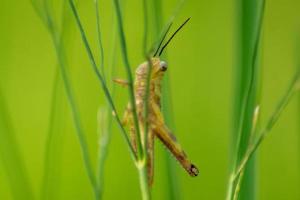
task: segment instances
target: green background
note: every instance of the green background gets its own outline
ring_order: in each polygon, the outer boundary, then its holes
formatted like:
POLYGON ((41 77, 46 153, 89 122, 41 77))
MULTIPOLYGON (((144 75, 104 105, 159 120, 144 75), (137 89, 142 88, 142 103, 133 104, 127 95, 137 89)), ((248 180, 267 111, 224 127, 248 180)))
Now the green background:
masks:
MULTIPOLYGON (((59 78, 56 88, 57 95, 55 108, 56 112, 53 127, 54 133, 51 141, 50 166, 44 166, 45 158, 46 140, 49 129, 52 97, 57 67, 57 60, 50 36, 29 1, 0 0, 0 102, 7 112, 1 111, 0 136, 0 200, 18 199, 15 185, 20 185, 20 190, 30 186, 36 199, 40 198, 44 169, 49 173, 50 181, 47 187, 47 199, 86 199, 93 199, 93 194, 85 171, 78 141, 75 132, 62 82, 59 78), (28 184, 22 185, 18 171, 27 171, 28 184), (24 164, 24 168, 12 160, 16 156, 12 149, 16 149, 20 158, 24 164), (6 122, 11 125, 5 127, 6 122)), ((190 178, 180 166, 176 165, 182 199, 224 199, 228 180, 230 144, 229 140, 232 121, 234 66, 236 62, 237 30, 237 21, 239 17, 235 0, 208 1, 188 0, 175 20, 175 28, 187 17, 191 16, 191 21, 167 48, 171 94, 177 138, 191 159, 200 168, 200 175, 195 178, 190 178)), ((266 2, 265 17, 263 27, 261 64, 262 68, 261 111, 263 124, 286 89, 296 69, 298 60, 297 39, 300 35, 300 2, 295 0, 275 0, 266 2)), ((286 199, 296 200, 300 198, 299 154, 300 150, 300 121, 299 97, 295 96, 270 134, 259 148, 258 159, 258 195, 261 200, 286 199)), ((89 146, 90 154, 95 167, 97 154, 97 113, 100 107, 106 106, 103 93, 91 68, 68 3, 62 12, 57 1, 54 5, 55 13, 64 13, 66 17, 64 40, 69 68, 69 73, 89 146)), ((104 199, 140 199, 138 175, 125 143, 113 121, 112 139, 105 168, 104 199)), ((133 69, 144 61, 142 48, 143 24, 142 1, 134 0, 127 0, 123 8, 124 23, 130 62, 133 69)), ((114 12, 111 1, 100 1, 102 29, 107 67, 111 62, 114 12)), ((156 142, 155 161, 155 174, 153 192, 153 199, 166 199, 166 171, 164 148, 160 142, 156 142)), ((93 49, 98 54, 93 1, 80 1, 77 6, 93 49)), ((115 100, 119 111, 123 112, 128 98, 126 89, 117 86, 115 100)), ((169 0, 165 0, 161 2, 164 14, 163 25, 171 14, 176 2, 169 0)), ((120 57, 120 49, 118 45, 115 63, 117 77, 125 78, 123 63, 120 57)))

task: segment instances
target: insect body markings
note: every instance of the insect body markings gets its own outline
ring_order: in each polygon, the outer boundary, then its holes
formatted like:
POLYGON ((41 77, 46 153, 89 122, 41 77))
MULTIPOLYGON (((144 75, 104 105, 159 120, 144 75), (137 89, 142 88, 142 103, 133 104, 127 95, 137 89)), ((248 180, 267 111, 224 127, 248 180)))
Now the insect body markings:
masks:
MULTIPOLYGON (((147 153, 148 184, 152 186, 153 180, 154 147, 154 140, 156 136, 159 139, 179 162, 186 171, 192 176, 198 176, 198 170, 196 166, 192 164, 172 133, 165 123, 163 115, 161 111, 161 85, 163 77, 168 68, 167 63, 163 61, 161 61, 159 57, 155 56, 150 59, 151 60, 140 64, 136 70, 135 75, 134 90, 136 102, 136 108, 140 129, 143 130, 145 122, 145 103, 147 102, 148 115, 146 120, 148 124, 148 133, 141 132, 142 141, 144 141, 146 135, 147 135, 147 144, 142 145, 146 145, 147 153), (148 83, 149 83, 149 90, 148 101, 145 100, 148 83), (148 72, 150 72, 150 83, 148 80, 148 72), (152 70, 148 70, 150 66, 152 70)), ((128 105, 125 111, 123 119, 123 125, 129 126, 131 142, 136 154, 137 152, 137 141, 136 132, 133 119, 133 115, 130 103, 128 105)), ((115 82, 126 86, 126 82, 116 78, 115 82)), ((173 34, 173 35, 170 39, 178 32, 189 19, 173 34)), ((170 41, 169 40, 158 55, 160 55, 165 47, 170 41)))

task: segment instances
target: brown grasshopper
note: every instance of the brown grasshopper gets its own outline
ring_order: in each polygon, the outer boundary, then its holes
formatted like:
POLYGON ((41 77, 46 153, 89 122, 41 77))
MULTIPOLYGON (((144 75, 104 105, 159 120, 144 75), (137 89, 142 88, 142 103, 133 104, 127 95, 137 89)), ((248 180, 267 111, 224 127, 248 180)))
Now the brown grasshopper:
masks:
MULTIPOLYGON (((140 130, 144 127, 145 100, 146 90, 148 82, 148 72, 151 71, 150 78, 150 87, 148 99, 148 127, 146 150, 147 148, 147 160, 148 184, 151 186, 153 182, 153 178, 154 146, 154 140, 155 136, 160 139, 162 143, 166 146, 187 172, 193 177, 198 175, 198 170, 196 166, 192 164, 172 133, 165 123, 163 115, 161 111, 161 85, 163 77, 167 69, 167 65, 165 61, 161 61, 159 57, 162 53, 164 49, 179 30, 187 23, 189 19, 187 19, 176 31, 165 44, 160 51, 159 56, 155 56, 157 54, 161 44, 159 46, 155 54, 150 60, 140 64, 136 70, 135 75, 134 89, 136 102, 136 107, 140 130), (151 63, 151 70, 149 70, 149 63, 151 63)), ((129 102, 125 111, 123 119, 123 125, 128 126, 130 131, 130 137, 135 153, 137 153, 137 141, 136 132, 133 119, 133 115, 130 103, 129 102)), ((118 79, 113 80, 122 85, 129 85, 126 81, 118 79)), ((145 134, 141 131, 141 137, 144 138, 145 134)), ((162 40, 163 42, 164 36, 162 40)))

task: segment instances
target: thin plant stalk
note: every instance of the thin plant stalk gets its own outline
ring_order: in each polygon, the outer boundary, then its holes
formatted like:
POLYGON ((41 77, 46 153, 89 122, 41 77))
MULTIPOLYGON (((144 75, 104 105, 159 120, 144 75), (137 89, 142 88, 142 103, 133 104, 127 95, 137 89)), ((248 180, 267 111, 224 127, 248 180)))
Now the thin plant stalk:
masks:
MULTIPOLYGON (((104 188, 104 168, 106 159, 108 154, 108 150, 111 139, 112 131, 112 119, 111 110, 108 111, 107 107, 106 106, 104 112, 100 113, 102 116, 102 120, 97 120, 100 122, 99 126, 99 131, 101 131, 99 134, 99 143, 97 168, 98 184, 99 191, 100 191, 99 198, 102 199, 104 188)), ((110 73, 110 77, 113 77, 115 73, 115 61, 116 53, 115 55, 116 45, 116 27, 114 23, 115 19, 113 17, 112 34, 112 40, 111 44, 112 50, 111 56, 112 54, 111 60, 110 58, 111 62, 109 65, 110 73)), ((112 85, 111 91, 112 97, 114 97, 115 85, 116 84, 112 84, 112 85)))
POLYGON ((5 99, 0 88, 0 156, 1 164, 3 167, 5 173, 7 174, 9 186, 11 189, 12 198, 17 200, 22 199, 34 200, 35 198, 34 194, 31 187, 30 181, 27 170, 25 165, 23 156, 21 152, 14 132, 13 127, 5 99))
POLYGON ((115 0, 115 6, 117 14, 117 18, 119 29, 121 41, 122 51, 129 82, 129 89, 130 97, 132 108, 134 115, 135 127, 137 131, 138 139, 138 155, 136 156, 133 149, 125 130, 121 123, 120 119, 117 113, 111 96, 103 78, 96 65, 90 46, 88 42, 83 28, 81 24, 80 19, 75 6, 73 0, 69 0, 70 5, 73 13, 76 20, 77 25, 80 31, 82 39, 84 44, 94 71, 101 84, 102 88, 114 114, 116 120, 120 127, 130 149, 131 155, 136 162, 136 165, 138 169, 139 173, 141 190, 143 199, 146 200, 150 199, 150 193, 148 185, 147 176, 146 161, 144 158, 142 143, 139 130, 139 124, 138 124, 135 101, 133 86, 132 77, 128 60, 125 39, 121 17, 119 2, 115 0))
POLYGON ((65 105, 69 102, 63 100, 67 97, 65 97, 65 92, 63 86, 63 82, 59 73, 59 66, 56 66, 56 74, 54 80, 52 92, 52 96, 50 112, 49 121, 46 139, 45 141, 43 169, 44 169, 42 179, 40 195, 40 200, 47 200, 56 199, 59 197, 61 188, 61 169, 63 165, 63 154, 61 153, 63 149, 65 140, 65 132, 64 130, 65 126, 64 122, 67 116, 65 110, 69 108, 65 105))
POLYGON ((71 9, 76 21, 76 23, 80 32, 82 40, 86 49, 92 68, 94 71, 96 75, 98 80, 100 81, 100 85, 104 93, 108 103, 109 104, 112 111, 113 115, 116 120, 116 121, 127 144, 128 145, 130 154, 133 159, 136 160, 136 156, 134 152, 134 150, 128 137, 128 135, 122 125, 119 115, 117 111, 111 95, 105 82, 98 68, 93 55, 89 44, 84 30, 79 17, 77 10, 73 1, 74 0, 69 0, 69 2, 71 9))
POLYGON ((264 128, 260 130, 256 139, 249 145, 246 153, 237 167, 236 171, 233 173, 230 179, 231 183, 233 183, 237 180, 237 185, 232 184, 232 191, 235 191, 233 195, 234 200, 239 194, 239 190, 242 178, 243 178, 243 174, 247 165, 249 164, 249 160, 251 159, 262 142, 269 133, 275 124, 286 107, 294 95, 299 89, 299 78, 300 73, 298 72, 297 72, 286 92, 283 96, 278 105, 270 117, 266 124, 264 128))
POLYGON ((137 142, 137 156, 139 160, 142 160, 145 154, 144 149, 142 143, 140 128, 139 126, 137 113, 136 106, 135 102, 136 102, 134 93, 134 89, 133 78, 129 62, 126 43, 123 25, 123 22, 121 14, 120 5, 118 0, 114 0, 115 9, 116 13, 119 30, 119 34, 122 52, 122 56, 127 76, 128 84, 128 89, 130 101, 130 103, 133 115, 133 119, 136 132, 137 142))
MULTIPOLYGON (((148 68, 146 80, 146 88, 144 102, 144 120, 145 118, 144 127, 144 134, 145 132, 144 141, 144 148, 145 148, 144 152, 147 152, 146 146, 147 148, 148 132, 149 126, 148 119, 149 109, 149 105, 150 85, 152 69, 152 66, 151 59, 149 56, 151 53, 152 49, 151 49, 149 54, 147 51, 147 44, 149 31, 148 14, 148 10, 147 1, 145 0, 143 0, 144 26, 143 46, 143 49, 144 55, 146 58, 148 64, 148 68)), ((147 159, 147 153, 145 153, 144 158, 146 161, 147 159)))
POLYGON ((152 64, 150 56, 152 50, 151 48, 150 53, 147 53, 147 48, 148 34, 148 10, 147 1, 145 0, 143 0, 144 20, 144 28, 143 47, 143 51, 145 55, 148 64, 148 68, 146 80, 146 87, 144 100, 144 120, 145 118, 144 127, 144 141, 143 141, 145 145, 144 146, 144 153, 145 151, 144 159, 147 160, 147 153, 148 136, 149 122, 148 124, 149 106, 150 89, 150 85, 152 70, 152 64))
POLYGON ((44 12, 43 11, 42 6, 39 6, 37 0, 30 0, 31 5, 33 8, 35 12, 41 20, 43 24, 47 27, 48 25, 47 23, 47 19, 44 12))
MULTIPOLYGON (((249 163, 249 162, 254 155, 257 149, 268 134, 271 130, 290 101, 297 90, 299 90, 299 74, 300 76, 299 70, 298 70, 293 79, 290 85, 283 96, 278 105, 270 117, 263 129, 259 130, 257 135, 258 135, 256 139, 250 142, 245 153, 240 161, 237 165, 236 169, 232 174, 230 181, 232 185, 232 191, 235 191, 234 194, 233 198, 236 200, 239 194, 241 183, 242 178, 246 168, 249 163), (237 184, 235 186, 234 184, 237 180, 237 184)), ((262 10, 264 7, 264 3, 263 1, 263 5, 262 10)))
MULTIPOLYGON (((298 36, 296 40, 296 46, 295 50, 296 54, 295 57, 296 55, 296 64, 297 64, 296 68, 299 72, 300 70, 300 61, 299 57, 300 49, 300 33, 299 31, 298 36)), ((298 166, 300 171, 300 123, 298 123, 298 136, 297 134, 298 138, 297 148, 298 152, 298 166)), ((298 120, 300 120, 300 93, 298 93, 297 98, 297 104, 298 120)), ((298 181, 300 184, 300 173, 298 173, 298 181)))
MULTIPOLYGON (((45 144, 44 163, 44 168, 42 184, 41 190, 40 199, 44 200, 50 198, 48 194, 47 193, 48 188, 51 181, 50 178, 50 172, 52 168, 51 165, 51 150, 54 148, 52 143, 57 132, 58 131, 54 129, 55 123, 55 119, 57 119, 57 114, 58 99, 60 85, 60 81, 59 66, 57 66, 55 70, 55 74, 53 87, 52 92, 52 97, 50 109, 50 118, 47 136, 45 144)), ((59 41, 62 42, 62 39, 64 36, 66 28, 65 4, 66 3, 63 3, 62 16, 62 22, 61 29, 62 29, 59 41)), ((59 143, 55 142, 56 146, 62 144, 60 143, 59 143)), ((43 18, 38 12, 38 14, 43 21, 43 18)), ((59 157, 56 154, 55 158, 59 157)), ((37 11, 39 8, 34 9, 37 11)))
POLYGON ((233 196, 233 200, 238 200, 239 196, 240 189, 242 178, 243 180, 244 170, 239 176, 237 181, 236 186, 234 190, 233 196))
POLYGON ((107 107, 101 107, 98 112, 98 118, 97 116, 99 138, 98 141, 98 150, 97 155, 98 153, 97 160, 97 182, 99 193, 99 199, 102 199, 103 194, 104 176, 104 168, 105 162, 108 152, 108 148, 110 141, 111 134, 110 132, 110 128, 111 122, 110 124, 111 118, 109 114, 108 116, 108 111, 107 107))
POLYGON ((300 72, 298 71, 295 75, 288 88, 282 98, 279 102, 276 108, 271 115, 263 129, 260 130, 257 137, 248 148, 246 153, 241 161, 238 166, 236 172, 232 175, 232 180, 236 180, 237 178, 243 171, 249 162, 249 161, 253 156, 257 149, 276 123, 290 101, 296 92, 299 91, 299 82, 300 72))
MULTIPOLYGON (((297 153, 298 157, 298 163, 297 161, 299 170, 300 172, 300 129, 298 125, 298 138, 297 149, 298 155, 297 153)), ((300 94, 298 94, 298 115, 300 115, 300 94)), ((298 182, 300 182, 300 173, 298 173, 298 182)), ((300 118, 299 116, 298 118, 300 118)))
MULTIPOLYGON (((262 19, 264 11, 264 0, 262 2, 258 20, 256 20, 256 2, 241 2, 242 17, 241 34, 241 59, 237 68, 237 79, 239 87, 236 91, 235 116, 235 121, 239 122, 234 125, 233 133, 233 140, 236 140, 236 154, 232 166, 232 171, 235 171, 237 164, 245 153, 248 145, 252 136, 253 126, 252 121, 255 108, 258 103, 258 87, 259 85, 258 80, 259 68, 257 60, 258 54, 258 49, 260 38, 262 19), (246 90, 246 93, 242 92, 246 90)), ((241 186, 240 190, 242 193, 241 199, 256 199, 255 178, 255 161, 253 160, 251 165, 249 165, 244 175, 244 179, 240 179, 241 186)), ((227 196, 227 199, 232 199, 234 190, 237 183, 229 181, 227 196)))
POLYGON ((134 92, 133 79, 132 75, 128 58, 126 43, 123 25, 120 7, 119 2, 118 0, 114 0, 115 9, 118 23, 120 40, 122 52, 122 56, 124 63, 126 72, 127 72, 128 87, 130 99, 130 103, 133 115, 133 119, 136 132, 137 142, 137 160, 136 165, 138 169, 139 173, 140 185, 141 189, 142 197, 143 200, 147 200, 151 198, 150 193, 150 189, 148 184, 146 156, 146 144, 143 145, 143 143, 139 126, 137 113, 136 106, 135 101, 136 103, 134 92))
MULTIPOLYGON (((180 200, 181 198, 180 185, 176 171, 176 165, 174 159, 170 156, 168 152, 163 152, 165 158, 166 168, 166 177, 167 181, 166 188, 168 199, 173 200, 180 200)), ((168 74, 164 78, 162 94, 164 98, 162 100, 163 108, 163 112, 166 122, 175 133, 175 128, 173 108, 172 104, 171 93, 170 78, 168 74)), ((160 0, 153 1, 154 5, 154 19, 155 23, 154 31, 158 37, 162 25, 161 21, 163 20, 163 14, 161 2, 160 0)), ((171 24, 176 16, 177 16, 183 5, 185 1, 184 0, 180 0, 176 6, 170 18, 167 23, 167 26, 171 24)), ((165 51, 163 58, 167 59, 167 51, 165 51)))
POLYGON ((104 58, 105 60, 104 54, 104 50, 102 41, 101 30, 100 20, 99 7, 99 2, 98 0, 94 0, 95 7, 96 19, 97 35, 98 43, 100 54, 100 71, 103 76, 104 81, 106 82, 106 78, 104 66, 104 58))
POLYGON ((147 57, 147 49, 148 51, 147 44, 149 31, 148 12, 147 0, 143 0, 143 5, 144 27, 143 45, 143 48, 144 56, 146 55, 147 57))
POLYGON ((67 64, 65 58, 65 54, 62 42, 60 40, 60 35, 55 27, 54 22, 49 10, 46 0, 44 3, 44 9, 47 28, 50 34, 55 50, 59 65, 60 73, 64 84, 65 90, 69 104, 72 114, 73 121, 75 126, 76 133, 79 140, 80 145, 84 163, 85 169, 87 173, 88 177, 93 189, 95 199, 97 200, 99 195, 98 196, 98 191, 95 177, 88 150, 88 146, 86 140, 85 135, 82 128, 81 123, 80 117, 75 100, 71 84, 69 78, 67 74, 67 64))
MULTIPOLYGON (((120 127, 130 149, 131 155, 136 162, 137 167, 139 171, 141 186, 142 195, 143 199, 150 199, 150 195, 148 186, 147 177, 146 162, 143 158, 143 150, 141 141, 141 137, 139 137, 138 142, 138 148, 140 152, 136 157, 135 153, 124 128, 121 123, 120 119, 117 113, 111 96, 101 74, 98 69, 88 42, 83 28, 81 24, 80 19, 73 1, 69 0, 70 5, 75 18, 79 29, 90 60, 92 65, 93 69, 101 83, 102 88, 113 111, 115 117, 120 127)), ((117 11, 117 15, 118 23, 120 29, 121 43, 122 48, 123 52, 123 57, 126 64, 125 64, 127 71, 127 75, 131 78, 128 78, 131 86, 129 87, 131 103, 133 110, 135 121, 135 127, 139 136, 139 125, 137 120, 137 116, 135 106, 135 99, 133 89, 132 77, 127 56, 126 49, 125 37, 124 36, 121 18, 119 2, 115 2, 115 6, 117 11)))
MULTIPOLYGON (((110 130, 109 130, 111 118, 109 114, 108 115, 108 110, 104 107, 98 110, 98 117, 97 121, 99 124, 98 130, 99 134, 99 147, 98 152, 97 173, 98 177, 97 179, 100 199, 102 199, 104 174, 104 164, 108 151, 108 144, 110 140, 110 130)), ((104 82, 106 82, 106 75, 104 69, 104 50, 102 42, 101 26, 100 21, 99 6, 99 2, 98 0, 94 0, 95 13, 96 17, 96 27, 97 31, 98 47, 100 53, 99 57, 100 63, 99 61, 100 70, 99 68, 100 73, 103 75, 104 82)))
POLYGON ((55 109, 57 102, 58 89, 59 77, 58 68, 55 73, 54 82, 52 92, 52 96, 50 112, 50 118, 47 136, 45 145, 44 162, 44 166, 43 179, 42 183, 40 199, 42 200, 47 199, 47 195, 46 195, 49 182, 50 159, 51 142, 53 138, 54 130, 55 113, 55 109))
POLYGON ((149 109, 149 105, 150 89, 150 85, 152 69, 152 65, 151 58, 147 56, 146 57, 148 64, 149 67, 148 68, 146 80, 146 88, 144 100, 144 120, 145 118, 144 127, 144 134, 145 132, 144 141, 145 147, 144 153, 145 151, 144 159, 147 160, 147 151, 146 146, 147 148, 148 133, 149 125, 148 121, 149 109))
MULTIPOLYGON (((167 32, 163 30, 163 31, 156 43, 155 42, 148 53, 147 52, 147 41, 149 29, 148 24, 148 14, 147 1, 143 0, 144 18, 144 22, 145 26, 144 31, 143 45, 144 49, 144 53, 149 66, 148 68, 146 80, 146 88, 144 102, 144 107, 145 105, 144 112, 144 119, 148 119, 149 109, 149 104, 150 84, 151 79, 152 67, 151 58, 149 57, 154 49, 154 47, 157 47, 157 51, 153 54, 156 55, 159 47, 163 41, 163 39, 171 26, 175 17, 175 15, 172 16, 169 22, 166 27, 167 32)), ((148 132, 148 120, 145 120, 144 127, 145 139, 144 144, 147 144, 148 132)), ((173 180, 174 182, 175 171, 173 165, 169 165, 168 176, 169 175, 173 174, 173 180), (169 173, 170 170, 171 173, 169 173)), ((174 195, 169 195, 175 197, 172 199, 178 199, 178 191, 177 189, 177 193, 174 189, 174 195)), ((147 159, 147 155, 145 155, 144 159, 147 159)), ((158 29, 157 27, 157 32, 159 32, 158 29)), ((146 148, 145 151, 146 153, 146 148)), ((170 191, 172 190, 167 190, 170 191)))

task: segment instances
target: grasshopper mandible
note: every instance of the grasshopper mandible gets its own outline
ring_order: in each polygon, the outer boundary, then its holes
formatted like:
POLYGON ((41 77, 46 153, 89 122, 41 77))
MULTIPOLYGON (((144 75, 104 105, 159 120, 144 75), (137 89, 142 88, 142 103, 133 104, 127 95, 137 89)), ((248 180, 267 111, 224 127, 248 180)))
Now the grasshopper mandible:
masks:
MULTIPOLYGON (((168 68, 166 62, 160 60, 160 56, 164 49, 179 30, 188 22, 190 18, 188 18, 174 33, 166 43, 159 51, 162 42, 165 36, 164 36, 153 57, 149 60, 139 65, 135 73, 135 77, 134 88, 137 114, 139 122, 140 130, 144 127, 145 99, 147 84, 148 72, 151 71, 149 84, 150 84, 148 100, 148 115, 147 120, 149 128, 148 127, 146 150, 147 148, 147 162, 148 184, 151 186, 153 182, 153 178, 154 146, 154 138, 156 137, 160 139, 162 143, 166 146, 187 172, 192 176, 198 176, 198 170, 196 166, 192 164, 172 133, 165 123, 163 115, 161 111, 161 85, 163 77, 168 68), (151 70, 149 70, 149 62, 151 65, 151 70), (158 56, 157 56, 158 50, 159 52, 158 56)), ((128 104, 124 114, 122 122, 124 126, 128 126, 130 131, 130 138, 136 154, 137 152, 137 141, 136 132, 133 119, 133 115, 130 102, 128 104)), ((125 86, 129 83, 120 79, 113 79, 117 83, 125 86)), ((141 130, 141 137, 144 138, 145 134, 141 130)))

